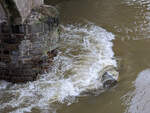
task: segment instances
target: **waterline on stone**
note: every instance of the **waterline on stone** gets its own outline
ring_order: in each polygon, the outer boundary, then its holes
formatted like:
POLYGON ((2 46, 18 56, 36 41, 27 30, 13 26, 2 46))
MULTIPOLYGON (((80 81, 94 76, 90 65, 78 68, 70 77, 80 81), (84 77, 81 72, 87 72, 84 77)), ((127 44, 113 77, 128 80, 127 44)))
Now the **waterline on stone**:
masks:
MULTIPOLYGON (((57 101, 63 103, 67 101, 68 103, 74 101, 75 97, 80 96, 81 92, 88 91, 95 89, 103 89, 103 85, 101 81, 101 73, 105 67, 110 66, 117 67, 117 63, 114 57, 114 53, 112 49, 113 45, 112 40, 114 39, 114 35, 108 32, 102 28, 94 25, 78 26, 69 25, 67 26, 61 26, 63 30, 60 36, 60 39, 58 51, 59 51, 58 56, 54 60, 54 64, 51 70, 46 74, 40 75, 40 77, 37 81, 31 82, 24 84, 12 84, 4 81, 0 81, 0 94, 1 92, 0 101, 0 111, 5 111, 8 107, 12 109, 11 113, 17 113, 30 112, 34 108, 44 109, 48 109, 52 103, 57 101), (3 100, 4 96, 5 95, 9 96, 7 100, 3 100)), ((117 79, 118 75, 114 78, 117 79)))

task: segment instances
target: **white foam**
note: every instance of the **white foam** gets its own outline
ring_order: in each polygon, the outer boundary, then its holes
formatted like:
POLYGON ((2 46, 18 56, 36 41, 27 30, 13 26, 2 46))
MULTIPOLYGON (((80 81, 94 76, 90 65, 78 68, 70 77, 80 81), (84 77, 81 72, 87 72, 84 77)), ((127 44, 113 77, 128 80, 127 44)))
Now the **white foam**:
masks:
POLYGON ((63 103, 67 98, 68 102, 72 101, 73 97, 80 96, 80 92, 81 93, 88 90, 101 88, 102 84, 99 78, 100 77, 99 72, 105 67, 109 65, 117 66, 117 62, 113 59, 114 53, 112 49, 113 43, 111 42, 114 38, 113 34, 108 32, 100 27, 94 25, 90 25, 82 27, 71 26, 63 27, 64 31, 61 35, 60 48, 59 54, 54 61, 54 65, 52 69, 48 74, 42 75, 39 80, 22 85, 13 85, 8 87, 8 84, 4 83, 1 87, 1 89, 4 89, 7 87, 7 91, 2 94, 9 93, 15 96, 11 99, 10 101, 5 103, 5 102, 1 103, 0 109, 4 109, 8 106, 11 106, 13 108, 17 108, 11 113, 22 113, 26 111, 30 112, 32 108, 37 107, 41 109, 48 109, 52 102, 58 101, 63 103))

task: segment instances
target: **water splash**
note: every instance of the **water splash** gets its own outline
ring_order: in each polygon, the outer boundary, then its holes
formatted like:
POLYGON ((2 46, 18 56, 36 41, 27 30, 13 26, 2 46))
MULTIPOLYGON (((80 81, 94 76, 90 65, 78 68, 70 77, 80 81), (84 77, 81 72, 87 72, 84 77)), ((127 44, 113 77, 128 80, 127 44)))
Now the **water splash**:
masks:
POLYGON ((67 101, 68 103, 74 101, 75 97, 80 96, 81 93, 85 91, 89 91, 93 89, 102 89, 101 74, 104 68, 110 65, 114 67, 118 67, 116 61, 114 58, 114 53, 112 49, 113 44, 112 41, 114 39, 114 35, 108 32, 102 28, 94 25, 78 26, 69 25, 67 26, 61 26, 63 30, 60 37, 61 39, 59 48, 59 52, 58 56, 54 60, 54 64, 47 74, 40 75, 40 77, 37 81, 31 82, 24 84, 13 84, 2 81, 0 81, 0 94, 1 92, 0 101, 0 105, 1 103, 0 110, 1 112, 5 111, 9 108, 11 113, 17 113, 30 112, 34 108, 41 109, 39 110, 47 109, 49 110, 52 103, 57 101, 63 103, 67 101), (7 96, 7 100, 3 99, 5 94, 7 96))

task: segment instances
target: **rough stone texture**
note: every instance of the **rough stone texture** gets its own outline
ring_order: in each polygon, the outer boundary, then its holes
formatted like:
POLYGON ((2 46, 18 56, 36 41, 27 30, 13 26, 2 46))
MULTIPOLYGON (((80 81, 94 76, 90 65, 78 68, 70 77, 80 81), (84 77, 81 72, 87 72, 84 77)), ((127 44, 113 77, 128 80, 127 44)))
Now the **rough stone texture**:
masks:
POLYGON ((14 23, 19 24, 23 21, 22 20, 20 13, 21 14, 18 9, 15 2, 12 0, 0 0, 0 3, 5 13, 6 19, 6 20, 9 24, 13 23, 14 25, 14 23))
POLYGON ((57 52, 53 52, 57 47, 57 42, 59 41, 58 18, 58 13, 56 9, 50 6, 44 5, 40 5, 40 6, 33 8, 27 16, 23 24, 10 24, 6 22, 2 22, 0 25, 0 79, 9 80, 7 81, 16 82, 25 82, 35 80, 38 74, 42 73, 46 70, 51 66, 51 62, 53 59, 56 55, 49 55, 57 52))
POLYGON ((15 2, 18 9, 21 15, 22 19, 22 21, 24 21, 30 12, 32 8, 37 7, 43 4, 43 0, 14 0, 14 2, 15 2))
POLYGON ((1 3, 0 5, 0 23, 6 18, 5 11, 3 9, 1 3))
MULTIPOLYGON (((29 14, 32 8, 33 9, 34 7, 38 7, 43 4, 43 0, 0 0, 0 3, 3 8, 4 12, 5 11, 7 18, 8 16, 9 21, 10 21, 14 24, 22 24, 26 18, 29 14)), ((3 12, 0 8, 0 13, 3 12)))

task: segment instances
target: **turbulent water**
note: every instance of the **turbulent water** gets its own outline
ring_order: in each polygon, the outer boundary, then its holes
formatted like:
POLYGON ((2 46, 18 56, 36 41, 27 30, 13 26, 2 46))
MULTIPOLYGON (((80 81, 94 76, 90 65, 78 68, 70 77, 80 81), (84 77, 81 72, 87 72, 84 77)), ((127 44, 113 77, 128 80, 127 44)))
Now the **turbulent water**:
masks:
MULTIPOLYGON (((54 58, 54 63, 51 70, 46 74, 40 75, 40 77, 37 81, 31 82, 24 84, 12 84, 4 81, 0 81, 0 113, 8 112, 13 113, 18 113, 31 112, 31 110, 36 109, 42 112, 50 112, 51 106, 54 102, 66 103, 69 104, 75 101, 75 98, 79 96, 83 92, 87 92, 90 90, 99 89, 103 90, 101 79, 101 74, 104 68, 110 66, 117 67, 116 61, 114 57, 114 53, 112 49, 113 45, 112 41, 115 37, 113 34, 98 26, 91 24, 82 26, 80 25, 72 26, 74 25, 61 26, 63 30, 60 36, 59 49, 58 47, 59 52, 58 56, 54 58)), ((117 75, 116 77, 115 79, 117 79, 117 75)))
POLYGON ((149 101, 150 89, 149 85, 150 77, 149 78, 150 69, 150 0, 47 0, 58 7, 60 13, 61 21, 64 26, 60 26, 62 27, 58 51, 59 51, 58 57, 55 57, 53 65, 48 74, 40 75, 40 78, 36 81, 18 85, 9 83, 4 81, 0 81, 0 113, 21 113, 25 112, 40 113, 102 113, 149 113, 150 110, 149 105, 149 101), (116 87, 104 91, 102 86, 101 75, 104 73, 105 67, 117 67, 119 64, 119 77, 120 79, 116 87), (92 91, 98 92, 99 96, 90 96, 92 91), (119 58, 119 63, 118 65, 115 58, 119 58), (86 22, 91 22, 95 24, 89 23, 85 25, 86 22))

